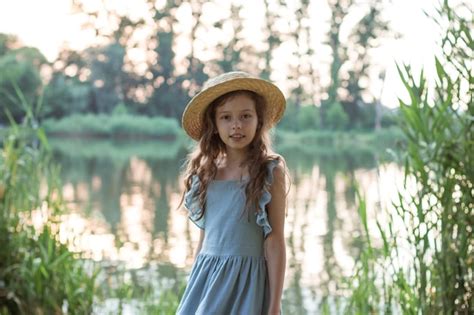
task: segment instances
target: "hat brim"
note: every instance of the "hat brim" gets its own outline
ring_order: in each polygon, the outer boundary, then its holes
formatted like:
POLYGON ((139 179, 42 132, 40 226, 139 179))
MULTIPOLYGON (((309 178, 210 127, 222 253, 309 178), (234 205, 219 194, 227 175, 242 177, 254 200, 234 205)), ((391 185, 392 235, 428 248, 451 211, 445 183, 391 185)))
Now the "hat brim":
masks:
POLYGON ((286 105, 286 101, 284 96, 280 89, 272 83, 258 78, 236 78, 215 85, 204 90, 193 97, 186 107, 182 117, 182 125, 188 135, 195 140, 199 140, 202 134, 204 113, 209 104, 219 97, 225 94, 233 91, 242 90, 252 91, 262 96, 266 102, 266 106, 264 122, 264 128, 269 129, 275 125, 282 117, 284 113, 286 105))

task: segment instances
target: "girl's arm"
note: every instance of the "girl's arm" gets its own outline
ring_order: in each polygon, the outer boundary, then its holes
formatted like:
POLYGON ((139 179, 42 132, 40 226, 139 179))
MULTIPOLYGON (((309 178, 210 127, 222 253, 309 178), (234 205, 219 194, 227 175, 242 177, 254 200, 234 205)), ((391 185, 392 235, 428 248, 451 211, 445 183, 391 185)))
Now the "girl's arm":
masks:
POLYGON ((272 185, 270 191, 272 197, 270 202, 267 207, 269 221, 273 231, 267 237, 264 244, 265 248, 265 255, 267 263, 270 290, 269 295, 270 301, 268 314, 280 314, 280 309, 286 263, 286 253, 284 233, 284 222, 286 210, 286 190, 284 166, 280 164, 274 168, 274 180, 272 185))
POLYGON ((195 260, 201 250, 202 244, 204 239, 205 231, 204 229, 199 229, 200 231, 200 236, 196 250, 195 251, 194 258, 195 260))

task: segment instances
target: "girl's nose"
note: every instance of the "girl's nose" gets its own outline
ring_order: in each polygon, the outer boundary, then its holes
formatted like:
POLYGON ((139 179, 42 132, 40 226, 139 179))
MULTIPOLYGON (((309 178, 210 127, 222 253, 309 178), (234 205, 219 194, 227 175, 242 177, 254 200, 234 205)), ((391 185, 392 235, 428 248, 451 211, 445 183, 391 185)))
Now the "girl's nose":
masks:
POLYGON ((233 129, 241 129, 241 124, 240 119, 239 121, 238 119, 234 121, 233 125, 233 129))

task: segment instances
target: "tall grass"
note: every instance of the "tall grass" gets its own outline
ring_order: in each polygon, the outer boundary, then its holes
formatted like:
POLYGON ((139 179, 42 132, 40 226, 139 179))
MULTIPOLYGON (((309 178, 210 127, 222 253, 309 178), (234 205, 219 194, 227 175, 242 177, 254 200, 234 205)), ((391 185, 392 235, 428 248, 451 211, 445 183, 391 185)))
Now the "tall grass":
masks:
POLYGON ((0 313, 23 314, 86 314, 91 313, 96 286, 94 269, 89 266, 76 254, 70 251, 67 245, 59 242, 58 221, 64 207, 58 182, 58 169, 50 163, 47 140, 43 130, 30 128, 30 116, 21 127, 12 123, 3 139, 0 160, 0 313))
MULTIPOLYGON (((124 314, 149 314, 166 315, 175 314, 179 304, 179 300, 183 293, 185 288, 184 275, 181 271, 179 273, 166 276, 168 272, 159 269, 167 269, 165 264, 156 268, 150 265, 147 265, 140 269, 128 269, 124 267, 117 266, 108 271, 106 281, 101 281, 101 297, 95 307, 95 311, 99 314, 112 314, 117 315, 124 314), (174 282, 169 280, 174 278, 174 282)), ((177 271, 173 268, 173 273, 177 271)))
POLYGON ((438 12, 438 24, 447 26, 442 45, 444 56, 435 60, 437 73, 433 97, 429 97, 428 84, 423 72, 416 78, 408 65, 399 67, 400 77, 409 95, 409 102, 400 101, 401 117, 400 124, 407 139, 404 156, 405 166, 405 177, 404 188, 398 193, 398 200, 393 205, 394 212, 384 224, 376 222, 382 246, 378 247, 371 242, 363 198, 360 198, 360 216, 365 230, 366 248, 362 253, 351 283, 353 291, 347 311, 354 314, 382 313, 389 314, 400 310, 403 314, 470 314, 474 312, 473 280, 474 260, 474 240, 472 232, 474 224, 474 195, 473 191, 474 167, 473 157, 474 147, 474 112, 472 60, 474 44, 472 35, 473 23, 468 8, 462 6, 452 9, 445 0, 438 12), (467 18, 461 16, 467 11, 467 18))

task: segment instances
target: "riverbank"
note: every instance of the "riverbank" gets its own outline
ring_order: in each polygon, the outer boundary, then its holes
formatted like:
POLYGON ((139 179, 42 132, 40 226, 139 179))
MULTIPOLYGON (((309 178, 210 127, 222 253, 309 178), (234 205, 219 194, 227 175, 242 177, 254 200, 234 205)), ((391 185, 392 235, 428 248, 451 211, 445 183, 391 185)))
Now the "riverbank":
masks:
MULTIPOLYGON (((60 138, 92 139, 96 138, 131 139, 146 139, 173 140, 184 134, 179 122, 175 118, 159 117, 153 117, 125 114, 106 115, 102 114, 97 115, 89 114, 76 114, 59 119, 47 119, 41 123, 49 137, 60 138)), ((390 127, 378 131, 368 130, 344 130, 310 129, 297 132, 279 128, 273 129, 276 142, 313 144, 330 143, 338 145, 353 141, 355 137, 365 143, 373 143, 383 141, 390 141, 401 138, 401 131, 396 127, 390 127)))
POLYGON ((76 114, 60 119, 48 119, 42 122, 42 124, 48 136, 52 137, 67 138, 103 138, 126 139, 150 139, 173 140, 179 136, 180 132, 180 127, 177 121, 174 119, 163 117, 153 117, 125 114, 118 114, 112 115, 100 114, 96 115, 90 114, 76 114))
MULTIPOLYGON (((368 155, 386 155, 388 151, 397 149, 403 140, 403 136, 400 130, 393 128, 381 130, 377 132, 357 132, 353 131, 341 132, 332 132, 316 130, 310 130, 302 132, 294 132, 277 129, 273 132, 274 146, 276 151, 291 160, 293 155, 308 156, 313 157, 339 155, 343 152, 350 152, 353 156, 368 155)), ((131 138, 127 137, 94 137, 70 134, 66 136, 56 135, 47 137, 49 142, 54 150, 67 155, 72 154, 77 157, 87 158, 94 157, 109 158, 113 160, 127 160, 132 156, 154 159, 173 159, 184 156, 189 149, 197 142, 190 140, 181 130, 174 136, 158 138, 142 137, 131 138)))

